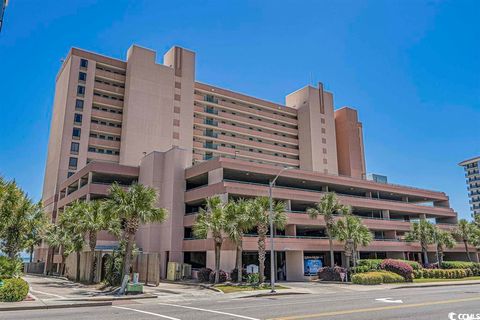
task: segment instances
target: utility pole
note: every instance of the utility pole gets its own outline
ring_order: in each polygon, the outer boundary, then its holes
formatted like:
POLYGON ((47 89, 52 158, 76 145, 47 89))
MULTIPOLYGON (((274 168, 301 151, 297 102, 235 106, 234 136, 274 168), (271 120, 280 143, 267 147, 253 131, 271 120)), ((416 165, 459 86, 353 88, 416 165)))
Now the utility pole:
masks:
POLYGON ((8 4, 8 0, 2 0, 2 7, 0 13, 0 32, 1 32, 3 24, 4 16, 5 11, 8 4))

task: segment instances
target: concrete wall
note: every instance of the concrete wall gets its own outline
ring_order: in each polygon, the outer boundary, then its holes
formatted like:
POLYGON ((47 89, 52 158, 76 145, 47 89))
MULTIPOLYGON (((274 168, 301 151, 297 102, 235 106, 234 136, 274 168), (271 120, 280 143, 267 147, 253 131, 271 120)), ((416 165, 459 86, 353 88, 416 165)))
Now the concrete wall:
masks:
POLYGON ((166 264, 168 261, 179 262, 183 262, 183 255, 182 244, 184 232, 183 225, 183 219, 185 210, 184 193, 185 188, 184 169, 189 165, 188 161, 191 154, 190 149, 189 151, 176 147, 166 152, 153 152, 144 157, 140 164, 140 169, 139 182, 145 185, 154 187, 158 192, 159 196, 157 202, 158 206, 168 210, 168 216, 165 222, 160 224, 154 223, 140 226, 137 236, 137 245, 146 253, 160 253, 161 267, 161 272, 163 276, 166 274, 166 264))
POLYGON ((335 111, 335 122, 338 166, 338 174, 350 176, 356 178, 365 179, 366 175, 366 170, 364 152, 363 139, 362 124, 358 121, 357 110, 345 107, 335 111))
POLYGON ((319 84, 319 88, 308 86, 286 96, 286 105, 298 110, 298 130, 300 169, 333 174, 338 173, 335 127, 333 112, 333 95, 323 91, 323 85, 319 84))
POLYGON ((286 270, 287 276, 286 274, 287 281, 303 281, 304 279, 303 252, 304 251, 286 251, 286 270))

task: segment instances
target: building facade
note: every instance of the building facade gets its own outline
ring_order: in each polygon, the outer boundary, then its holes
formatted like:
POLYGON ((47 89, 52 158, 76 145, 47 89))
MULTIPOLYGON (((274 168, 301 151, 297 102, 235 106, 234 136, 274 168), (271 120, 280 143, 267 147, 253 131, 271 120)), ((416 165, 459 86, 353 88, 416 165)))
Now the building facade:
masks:
POLYGON ((471 159, 463 161, 458 164, 464 168, 467 187, 470 207, 472 215, 480 214, 480 173, 479 169, 480 165, 480 157, 476 157, 471 159))
MULTIPOLYGON (((445 229, 451 229, 457 221, 457 214, 450 208, 448 196, 440 192, 366 180, 362 127, 356 110, 346 107, 334 110, 333 94, 325 90, 322 84, 307 86, 286 96, 284 104, 278 104, 196 81, 195 74, 195 53, 175 46, 165 54, 162 63, 158 63, 155 51, 133 45, 128 51, 126 61, 111 58, 74 48, 68 54, 57 77, 43 196, 44 205, 54 221, 68 204, 78 199, 89 200, 107 197, 109 185, 114 181, 126 186, 135 181, 155 188, 159 191, 158 205, 169 210, 166 223, 142 225, 137 235, 137 246, 145 253, 159 253, 160 273, 165 276, 167 261, 191 263, 193 267, 214 266, 213 239, 193 239, 192 230, 196 214, 209 196, 220 195, 224 200, 268 195, 268 183, 284 166, 293 168, 280 175, 273 193, 274 198, 287 202, 288 223, 285 231, 275 231, 275 262, 285 267, 287 280, 303 279, 305 260, 313 257, 329 264, 324 221, 309 219, 305 210, 320 200, 323 192, 332 191, 337 193, 342 203, 352 206, 353 210, 371 230, 375 237, 371 245, 361 249, 361 257, 383 257, 419 259, 420 245, 402 240, 414 220, 429 219, 445 229)), ((244 264, 256 263, 256 235, 253 231, 244 238, 244 264)), ((226 239, 222 249, 222 269, 229 271, 234 268, 235 247, 226 239)), ((99 236, 99 246, 116 246, 116 239, 103 231, 99 236)), ((446 252, 446 259, 464 259, 463 249, 460 245, 446 252)), ((342 243, 335 243, 335 261, 340 264, 344 260, 342 243)), ((53 253, 44 246, 37 250, 37 258, 42 260, 53 253)))

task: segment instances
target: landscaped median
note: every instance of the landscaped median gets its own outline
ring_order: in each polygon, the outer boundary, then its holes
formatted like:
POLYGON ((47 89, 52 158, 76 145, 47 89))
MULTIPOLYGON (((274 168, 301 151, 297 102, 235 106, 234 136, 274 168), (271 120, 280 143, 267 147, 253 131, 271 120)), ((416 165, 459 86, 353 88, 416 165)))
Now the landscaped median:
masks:
MULTIPOLYGON (((459 281, 480 280, 480 263, 456 261, 447 261, 442 263, 440 267, 436 264, 431 264, 424 268, 419 263, 412 261, 392 259, 366 259, 358 261, 358 266, 349 270, 351 280, 353 284, 370 285, 374 285, 390 283, 400 283, 404 282, 411 283, 418 283, 459 281)), ((318 274, 321 280, 339 281, 341 273, 347 272, 345 269, 340 267, 332 268, 327 267, 320 270, 318 274)))
MULTIPOLYGON (((219 290, 226 294, 231 293, 249 291, 268 290, 272 289, 271 288, 270 284, 257 285, 241 284, 234 284, 224 283, 226 284, 216 285, 215 284, 214 288, 219 290)), ((278 290, 288 289, 287 287, 279 285, 275 285, 275 289, 278 290)))

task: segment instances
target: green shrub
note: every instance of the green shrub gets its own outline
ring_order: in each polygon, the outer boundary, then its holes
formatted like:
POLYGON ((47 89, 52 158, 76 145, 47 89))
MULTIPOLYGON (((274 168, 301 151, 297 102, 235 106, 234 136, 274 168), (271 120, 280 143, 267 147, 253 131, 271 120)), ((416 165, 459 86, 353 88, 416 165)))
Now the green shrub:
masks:
POLYGON ((377 270, 376 269, 372 269, 368 266, 366 265, 362 265, 364 266, 359 266, 352 268, 351 267, 351 272, 355 274, 356 273, 363 273, 373 271, 377 270))
POLYGON ((383 283, 392 283, 403 282, 405 281, 403 277, 395 273, 387 271, 371 271, 373 272, 360 273, 352 275, 352 281, 354 284, 371 285, 375 285, 383 283))
POLYGON ((424 277, 424 273, 423 270, 425 269, 422 269, 418 270, 414 270, 414 271, 413 275, 415 279, 419 279, 424 277))
POLYGON ((416 278, 420 278, 443 279, 460 279, 474 275, 470 269, 423 269, 414 272, 416 278))
POLYGON ((257 273, 249 273, 247 277, 247 282, 251 285, 258 285, 259 283, 259 274, 257 273))
POLYGON ((441 265, 442 269, 467 269, 471 270, 473 276, 480 276, 480 263, 469 262, 461 261, 443 261, 441 265))
POLYGON ((17 259, 11 259, 7 257, 3 256, 0 256, 0 279, 3 279, 19 277, 22 273, 23 265, 21 260, 17 259))
MULTIPOLYGON (((360 267, 361 267, 370 271, 377 270, 379 270, 381 262, 384 260, 382 259, 361 259, 363 260, 359 260, 357 264, 357 268, 360 267)), ((365 272, 367 271, 362 271, 365 272)))
POLYGON ((29 287, 28 283, 24 280, 20 278, 14 278, 8 279, 3 280, 3 286, 0 287, 0 301, 9 302, 13 302, 20 301, 24 300, 27 296, 29 291, 29 287))

